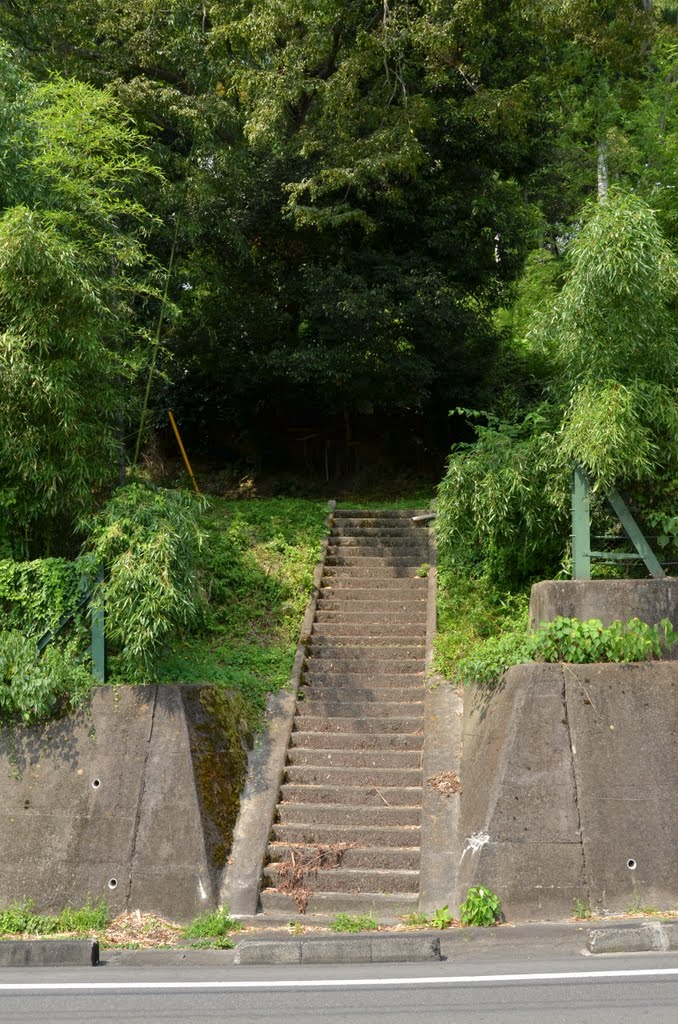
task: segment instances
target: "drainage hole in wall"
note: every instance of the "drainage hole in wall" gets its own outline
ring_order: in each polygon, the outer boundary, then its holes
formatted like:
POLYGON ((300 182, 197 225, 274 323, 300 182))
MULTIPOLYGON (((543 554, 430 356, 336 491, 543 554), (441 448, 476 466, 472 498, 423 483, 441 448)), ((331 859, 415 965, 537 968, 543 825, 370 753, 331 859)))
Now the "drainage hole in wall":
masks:
POLYGON ((116 888, 118 884, 117 879, 113 878, 111 880, 110 878, 108 885, 109 889, 113 890, 116 888))
POLYGON ((100 784, 100 780, 96 777, 92 782, 92 788, 96 789, 99 788, 100 784))
POLYGON ((635 870, 637 865, 636 866, 636 861, 633 859, 629 859, 627 862, 627 868, 631 870, 635 870))

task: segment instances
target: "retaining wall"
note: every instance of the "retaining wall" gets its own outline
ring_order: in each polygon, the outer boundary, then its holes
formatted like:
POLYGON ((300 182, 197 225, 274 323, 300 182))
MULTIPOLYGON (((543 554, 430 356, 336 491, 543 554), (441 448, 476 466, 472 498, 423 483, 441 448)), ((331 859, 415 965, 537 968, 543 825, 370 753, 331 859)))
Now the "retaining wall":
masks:
POLYGON ((664 909, 678 906, 678 666, 673 661, 622 665, 522 665, 509 669, 494 692, 471 687, 465 694, 461 815, 462 849, 458 883, 461 899, 470 885, 486 884, 500 895, 507 918, 514 920, 570 916, 575 898, 607 910, 622 911, 634 906, 654 906, 664 909))
POLYGON ((94 691, 90 708, 39 728, 5 727, 0 733, 0 908, 15 900, 33 899, 39 911, 49 912, 105 897, 114 913, 127 909, 149 910, 182 921, 217 904, 220 880, 227 861, 246 765, 247 728, 239 699, 211 686, 178 686, 100 687, 94 691))

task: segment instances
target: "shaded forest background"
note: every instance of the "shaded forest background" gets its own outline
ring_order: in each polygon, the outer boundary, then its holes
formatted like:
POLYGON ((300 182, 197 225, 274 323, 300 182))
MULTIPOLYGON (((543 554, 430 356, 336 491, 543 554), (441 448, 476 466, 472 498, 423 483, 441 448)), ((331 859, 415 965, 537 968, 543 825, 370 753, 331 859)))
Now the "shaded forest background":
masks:
POLYGON ((5 513, 5 552, 33 556, 54 550, 115 486, 139 439, 142 458, 156 436, 165 452, 174 452, 165 414, 172 407, 193 456, 234 475, 297 474, 333 484, 351 474, 439 479, 451 444, 474 436, 458 409, 484 410, 509 422, 538 407, 557 368, 552 350, 530 340, 530 324, 564 284, 564 256, 581 227, 585 202, 618 187, 650 204, 669 248, 678 242, 676 79, 678 72, 678 7, 650 0, 417 0, 234 0, 200 3, 193 0, 0 0, 0 362, 0 506, 5 513), (138 438, 150 364, 154 364, 149 414, 138 438))

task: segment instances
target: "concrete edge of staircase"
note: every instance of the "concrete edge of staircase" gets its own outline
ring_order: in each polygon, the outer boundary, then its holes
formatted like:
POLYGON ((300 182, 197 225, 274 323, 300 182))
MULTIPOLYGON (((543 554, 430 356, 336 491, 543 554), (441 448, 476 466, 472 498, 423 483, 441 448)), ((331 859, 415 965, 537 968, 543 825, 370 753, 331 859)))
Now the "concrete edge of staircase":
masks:
POLYGON ((231 851, 220 889, 219 903, 228 906, 233 917, 254 915, 258 911, 260 885, 266 852, 285 767, 285 760, 295 712, 297 694, 303 670, 308 640, 312 629, 319 595, 336 501, 332 500, 328 502, 328 514, 325 522, 327 533, 322 542, 320 556, 315 568, 313 586, 301 629, 290 680, 290 686, 269 697, 266 715, 267 725, 249 754, 247 778, 240 802, 240 808, 234 831, 231 851))
POLYGON ((437 549, 435 532, 432 528, 429 541, 431 554, 427 601, 425 726, 424 730, 419 911, 427 913, 448 904, 454 914, 457 897, 457 876, 461 851, 459 832, 460 793, 446 793, 438 787, 449 778, 449 773, 460 775, 463 701, 450 682, 433 673, 434 646, 437 624, 437 549), (438 784, 430 782, 438 777, 438 784))

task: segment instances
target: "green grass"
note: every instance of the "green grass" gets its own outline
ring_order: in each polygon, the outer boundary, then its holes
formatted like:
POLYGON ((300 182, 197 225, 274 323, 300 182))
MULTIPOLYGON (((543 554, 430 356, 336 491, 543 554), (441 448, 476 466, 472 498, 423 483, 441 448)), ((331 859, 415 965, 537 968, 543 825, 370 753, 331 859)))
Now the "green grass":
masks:
POLYGON ((438 568, 438 618, 434 664, 435 671, 450 680, 455 679, 457 662, 472 653, 477 644, 491 637, 498 637, 504 632, 514 632, 517 628, 526 632, 529 589, 524 592, 500 594, 490 589, 484 580, 463 577, 441 563, 438 568))
MULTIPOLYGON (((220 907, 214 911, 208 911, 198 916, 188 925, 182 929, 181 937, 186 939, 207 940, 225 939, 233 932, 241 930, 242 926, 238 921, 230 916, 229 907, 220 907)), ((220 948, 232 948, 227 945, 220 948)))
POLYGON ((231 501, 212 497, 202 523, 207 535, 202 550, 202 572, 208 600, 207 612, 202 627, 190 638, 177 645, 158 667, 161 682, 210 682, 243 692, 256 716, 263 713, 267 693, 278 689, 289 680, 303 617, 312 587, 313 573, 326 527, 327 503, 293 498, 258 499, 231 501))
POLYGON ((93 905, 89 903, 79 909, 67 908, 57 915, 44 915, 36 913, 33 902, 28 900, 21 903, 13 903, 4 910, 0 910, 0 936, 14 934, 55 935, 62 933, 88 934, 93 931, 104 931, 109 921, 109 910, 106 904, 102 902, 93 905))
POLYGON ((378 928, 378 923, 372 914, 360 915, 351 915, 340 913, 334 917, 330 923, 330 929, 335 932, 345 932, 354 933, 375 930, 378 928))

